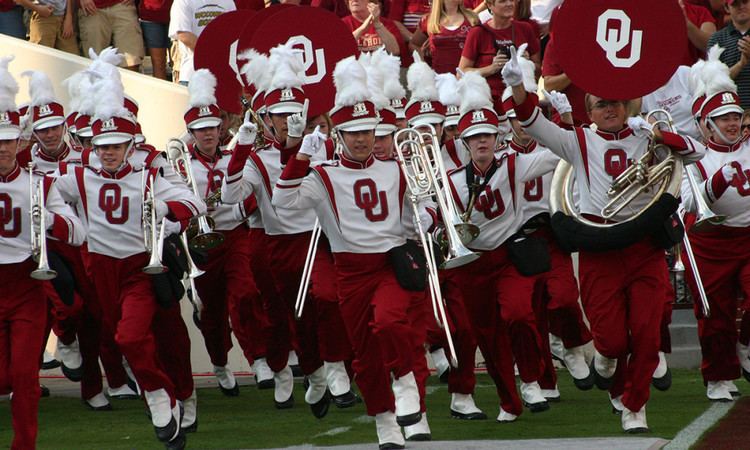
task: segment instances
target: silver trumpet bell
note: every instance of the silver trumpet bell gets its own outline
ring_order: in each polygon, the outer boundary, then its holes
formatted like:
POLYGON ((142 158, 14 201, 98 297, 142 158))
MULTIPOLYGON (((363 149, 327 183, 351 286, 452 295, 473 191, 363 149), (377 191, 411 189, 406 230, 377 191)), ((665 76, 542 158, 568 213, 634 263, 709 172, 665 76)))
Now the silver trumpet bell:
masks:
MULTIPOLYGON (((144 245, 149 255, 149 262, 141 271, 150 275, 155 275, 167 272, 168 268, 161 263, 161 256, 165 235, 165 228, 166 220, 162 220, 161 225, 157 232, 157 220, 154 202, 153 188, 149 188, 146 192, 147 184, 147 171, 143 170, 142 187, 145 193, 142 216, 144 236, 144 245)), ((153 187, 153 178, 151 184, 153 187)))
POLYGON ((30 200, 31 238, 32 256, 34 260, 38 262, 37 268, 30 273, 31 278, 38 280, 50 280, 57 277, 57 272, 49 267, 49 263, 47 249, 46 228, 47 229, 45 205, 46 201, 42 179, 35 181, 33 177, 33 163, 29 163, 28 167, 29 171, 30 185, 30 200), (39 223, 39 233, 33 225, 35 222, 39 223))

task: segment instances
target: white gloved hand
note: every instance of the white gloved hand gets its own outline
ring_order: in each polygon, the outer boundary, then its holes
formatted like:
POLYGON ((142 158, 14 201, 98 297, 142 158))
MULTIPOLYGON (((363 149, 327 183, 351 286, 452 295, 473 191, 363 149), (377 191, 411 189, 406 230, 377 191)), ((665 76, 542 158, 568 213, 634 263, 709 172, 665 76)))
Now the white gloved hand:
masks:
POLYGON ((518 52, 514 47, 510 47, 510 59, 503 67, 501 72, 502 74, 503 80, 506 86, 517 86, 523 84, 523 72, 518 59, 518 52))
POLYGON ((633 132, 635 136, 641 137, 645 137, 650 138, 652 135, 652 125, 646 121, 643 117, 639 116, 627 118, 627 125, 633 132))
POLYGON ((288 137, 293 138, 300 138, 303 136, 306 126, 307 122, 307 114, 309 102, 306 98, 304 103, 302 112, 290 115, 287 119, 287 133, 288 137))
MULTIPOLYGON (((32 225, 36 234, 40 235, 42 230, 41 229, 41 212, 39 206, 34 206, 32 213, 33 220, 32 225)), ((45 217, 44 216, 46 229, 45 232, 53 227, 54 223, 54 214, 47 210, 44 211, 45 217)))
POLYGON ((169 209, 167 205, 163 200, 156 198, 154 201, 156 217, 157 221, 159 221, 167 216, 169 212, 169 209))
POLYGON ((248 111, 245 116, 243 124, 239 127, 238 134, 238 141, 237 141, 239 145, 250 145, 254 144, 257 136, 258 128, 255 123, 252 122, 251 117, 250 111, 248 111))
POLYGON ((563 93, 554 90, 551 92, 547 92, 545 89, 543 92, 545 96, 549 101, 552 106, 560 115, 572 112, 572 107, 566 95, 563 93))
POLYGON ((426 203, 419 203, 418 208, 419 219, 421 223, 424 232, 426 232, 435 225, 435 221, 434 216, 428 211, 426 203))
POLYGON ((720 170, 723 177, 727 182, 731 183, 733 179, 737 174, 737 170, 730 164, 726 164, 722 166, 720 170))
POLYGON ((300 148, 299 153, 306 155, 312 158, 316 154, 323 148, 327 139, 327 135, 320 132, 320 127, 316 126, 315 130, 311 133, 305 136, 304 137, 300 148))
POLYGON ((181 232, 181 226, 179 222, 175 222, 167 219, 163 219, 165 220, 165 236, 175 235, 179 235, 181 232))

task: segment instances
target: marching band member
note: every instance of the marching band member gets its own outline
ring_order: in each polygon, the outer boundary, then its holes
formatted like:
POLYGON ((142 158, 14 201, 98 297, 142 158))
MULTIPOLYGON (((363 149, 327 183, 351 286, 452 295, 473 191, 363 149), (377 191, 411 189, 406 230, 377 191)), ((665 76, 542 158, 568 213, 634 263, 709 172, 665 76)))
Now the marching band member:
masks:
POLYGON ((516 391, 513 370, 513 359, 507 349, 512 349, 521 377, 521 391, 523 402, 533 413, 549 409, 538 383, 542 368, 541 351, 541 339, 537 331, 531 303, 534 279, 520 274, 511 258, 509 238, 521 225, 522 215, 517 183, 532 180, 552 170, 558 159, 549 152, 540 152, 527 155, 510 154, 498 160, 493 156, 497 147, 499 118, 493 109, 489 85, 479 73, 468 73, 462 79, 460 85, 462 100, 459 127, 461 137, 471 154, 471 162, 448 175, 454 200, 460 211, 470 215, 465 220, 478 226, 480 231, 479 236, 469 244, 470 249, 485 251, 478 260, 460 268, 461 286, 466 309, 478 344, 487 362, 488 370, 496 384, 501 403, 499 422, 513 422, 521 412, 521 404, 516 391))
MULTIPOLYGON (((144 393, 157 438, 169 448, 184 448, 185 437, 181 429, 183 422, 183 407, 179 400, 192 392, 192 386, 176 386, 162 368, 159 357, 165 355, 160 349, 166 346, 181 354, 172 356, 189 362, 189 343, 183 321, 172 323, 180 329, 167 330, 170 339, 180 341, 166 345, 160 342, 166 336, 156 331, 164 331, 157 320, 160 308, 177 307, 176 303, 159 307, 152 284, 154 280, 142 271, 149 262, 145 241, 149 241, 153 252, 159 253, 160 240, 144 239, 145 214, 149 212, 153 219, 148 228, 164 218, 177 222, 205 213, 205 204, 181 187, 175 187, 160 175, 157 169, 132 168, 127 159, 132 150, 135 126, 123 104, 122 84, 115 78, 104 78, 98 82, 97 101, 92 141, 100 161, 101 169, 76 167, 72 172, 58 178, 56 182, 66 201, 82 210, 86 224, 89 254, 88 269, 102 303, 105 324, 116 332, 115 339, 144 393), (144 204, 147 193, 152 199, 150 208, 144 204), (119 239, 110 239, 115 234, 119 239)), ((192 375, 188 364, 186 368, 191 385, 192 375)))
POLYGON ((249 251, 250 237, 244 224, 246 217, 245 211, 253 211, 256 207, 254 197, 249 196, 241 201, 239 208, 208 199, 218 191, 225 176, 231 152, 219 149, 219 129, 221 118, 215 95, 216 77, 207 69, 198 69, 192 75, 188 87, 190 95, 190 106, 183 117, 193 142, 188 145, 191 167, 184 170, 190 171, 198 192, 203 194, 210 208, 208 214, 215 224, 214 229, 222 234, 224 240, 214 242, 195 263, 206 272, 195 279, 197 292, 203 303, 200 328, 221 392, 228 396, 238 396, 239 387, 231 370, 227 365, 228 352, 232 348, 231 331, 235 333, 249 362, 253 360, 249 349, 252 333, 251 326, 243 315, 254 304, 259 301, 259 296, 250 267, 249 251), (229 322, 230 316, 232 325, 231 330, 229 322))
MULTIPOLYGON (((743 166, 749 166, 748 140, 743 137, 740 126, 743 114, 735 84, 728 75, 729 68, 718 60, 720 50, 714 59, 710 57, 701 69, 705 88, 705 98, 702 102, 700 114, 709 133, 706 156, 695 165, 694 173, 701 184, 701 192, 713 213, 727 217, 723 223, 704 230, 690 229, 688 235, 711 310, 711 315, 707 318, 702 315, 696 301, 696 315, 698 319, 698 332, 702 353, 701 371, 707 388, 707 397, 713 401, 732 401, 738 391, 732 380, 739 377, 741 368, 746 371, 750 369, 747 344, 739 343, 736 324, 738 291, 747 298, 750 291, 747 279, 749 257, 743 245, 750 221, 746 212, 746 197, 750 191, 747 187, 747 175, 743 166)), ((695 200, 684 181, 683 197, 689 210, 694 210, 695 200)), ((694 299, 699 295, 694 277, 688 276, 694 299)), ((746 303, 741 305, 743 310, 747 309, 746 303)))
MULTIPOLYGON (((658 248, 647 235, 631 244, 620 245, 618 249, 595 252, 581 249, 579 272, 583 307, 589 320, 596 350, 593 365, 596 384, 601 389, 609 388, 618 365, 618 357, 626 382, 622 402, 624 406, 621 420, 624 431, 631 433, 648 431, 645 406, 649 396, 649 384, 658 362, 659 332, 663 304, 654 304, 653 298, 665 298, 667 276, 663 250, 658 248), (612 261, 620 262, 615 268, 612 261)), ((540 143, 572 164, 579 182, 581 211, 593 220, 600 220, 601 209, 608 201, 607 190, 611 181, 625 170, 627 158, 636 159, 644 154, 649 144, 650 127, 641 118, 630 118, 626 126, 626 109, 624 101, 603 99, 592 95, 586 96, 589 116, 598 129, 583 128, 563 129, 545 119, 536 106, 536 96, 528 95, 523 85, 523 75, 515 49, 511 49, 512 55, 502 70, 505 84, 512 87, 516 114, 527 133, 540 143)), ((654 141, 666 143, 687 162, 698 160, 703 154, 702 146, 690 138, 654 129, 654 141)), ((645 205, 649 199, 642 196, 630 204, 632 209, 645 205)), ((615 222, 629 219, 628 213, 621 212, 614 216, 615 222)), ((659 220, 665 221, 674 210, 666 212, 659 220)), ((672 207, 667 200, 655 206, 672 207)))
POLYGON ((388 254, 405 243, 403 217, 405 194, 405 185, 397 161, 378 161, 372 154, 374 131, 378 121, 373 104, 369 101, 364 68, 352 56, 339 62, 334 73, 337 88, 336 105, 331 115, 343 149, 340 160, 315 167, 310 176, 306 176, 311 158, 321 150, 325 137, 316 132, 306 137, 297 155, 289 161, 274 190, 273 204, 279 207, 306 210, 314 208, 324 232, 329 239, 335 262, 339 304, 355 353, 353 368, 369 414, 375 417, 380 448, 403 448, 404 438, 399 427, 418 424, 422 418, 419 391, 413 370, 414 356, 412 347, 403 344, 412 340, 408 312, 413 296, 399 284, 388 254), (392 391, 388 384, 392 373, 394 378, 392 391), (362 235, 362 229, 370 230, 368 237, 362 235))
MULTIPOLYGON (((222 192, 223 202, 236 203, 251 193, 255 193, 267 236, 266 245, 270 257, 269 267, 280 301, 269 304, 270 336, 268 346, 267 363, 274 372, 274 399, 277 409, 293 408, 293 377, 288 362, 295 331, 300 349, 299 360, 301 368, 310 383, 304 399, 310 405, 312 414, 320 418, 326 415, 330 402, 324 365, 319 354, 315 302, 308 301, 301 319, 295 322, 293 318, 297 292, 315 219, 312 211, 301 212, 272 206, 272 186, 278 178, 286 161, 297 150, 306 126, 308 101, 301 87, 302 64, 289 43, 272 48, 269 63, 275 72, 264 94, 266 109, 274 136, 273 145, 252 152, 252 145, 243 145, 236 148, 228 167, 228 174, 223 181, 222 192)), ((254 142, 257 126, 247 121, 243 124, 244 142, 254 142)))
MULTIPOLYGON (((549 192, 553 173, 549 172, 535 179, 527 181, 517 187, 524 192, 519 199, 522 206, 523 218, 519 232, 528 238, 542 241, 547 248, 550 260, 550 269, 537 275, 534 291, 534 304, 539 332, 543 342, 542 350, 545 361, 545 369, 540 382, 542 393, 548 400, 559 400, 560 395, 556 383, 557 378, 550 354, 549 333, 560 338, 563 344, 562 360, 572 377, 576 387, 582 390, 590 390, 594 385, 594 379, 584 356, 584 348, 592 338, 583 318, 578 301, 579 291, 570 255, 562 250, 554 239, 549 223, 549 192)), ((506 89, 503 98, 507 116, 512 130, 512 137, 503 150, 522 154, 528 154, 548 151, 524 131, 513 109, 510 89, 506 89)), ((572 109, 565 95, 553 91, 545 94, 561 117, 562 123, 573 124, 572 109)), ((524 66, 524 86, 529 91, 536 92, 536 83, 533 77, 533 65, 527 62, 524 66)))
POLYGON ((7 69, 12 57, 2 57, 0 61, 0 196, 4 204, 5 217, 0 234, 0 278, 5 289, 2 304, 2 349, 0 368, 0 391, 4 395, 13 393, 10 404, 14 435, 11 449, 32 449, 36 447, 38 405, 40 394, 38 379, 40 352, 43 345, 47 307, 46 296, 42 281, 32 278, 30 273, 38 267, 32 258, 31 234, 36 233, 46 240, 48 235, 72 245, 81 245, 85 230, 72 210, 64 203, 57 188, 45 178, 42 186, 45 202, 38 211, 39 205, 30 206, 30 199, 39 194, 29 190, 42 180, 21 167, 16 159, 21 131, 20 118, 14 101, 19 87, 7 69), (41 229, 41 220, 45 220, 46 229, 41 229))

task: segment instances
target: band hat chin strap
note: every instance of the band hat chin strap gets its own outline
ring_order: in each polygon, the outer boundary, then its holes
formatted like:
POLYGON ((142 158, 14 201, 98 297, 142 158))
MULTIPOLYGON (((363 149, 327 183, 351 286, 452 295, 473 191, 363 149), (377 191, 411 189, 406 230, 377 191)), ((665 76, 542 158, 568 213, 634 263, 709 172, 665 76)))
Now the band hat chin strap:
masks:
POLYGON ((738 136, 733 140, 728 139, 719 129, 719 128, 714 121, 712 117, 708 117, 706 120, 708 127, 711 131, 711 132, 716 134, 726 145, 732 145, 738 142, 742 138, 742 134, 738 134, 738 136))

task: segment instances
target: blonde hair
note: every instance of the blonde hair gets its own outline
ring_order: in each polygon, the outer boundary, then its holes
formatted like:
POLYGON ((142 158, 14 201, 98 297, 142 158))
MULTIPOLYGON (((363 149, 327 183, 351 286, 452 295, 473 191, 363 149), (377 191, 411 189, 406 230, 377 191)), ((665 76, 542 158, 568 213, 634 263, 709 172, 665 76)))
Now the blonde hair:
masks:
MULTIPOLYGON (((440 33, 441 21, 445 16, 445 10, 444 6, 445 0, 433 0, 430 13, 427 20, 427 32, 431 35, 440 33)), ((479 20, 478 15, 471 10, 464 7, 463 2, 460 2, 458 6, 458 10, 470 24, 472 26, 479 24, 479 20)))

